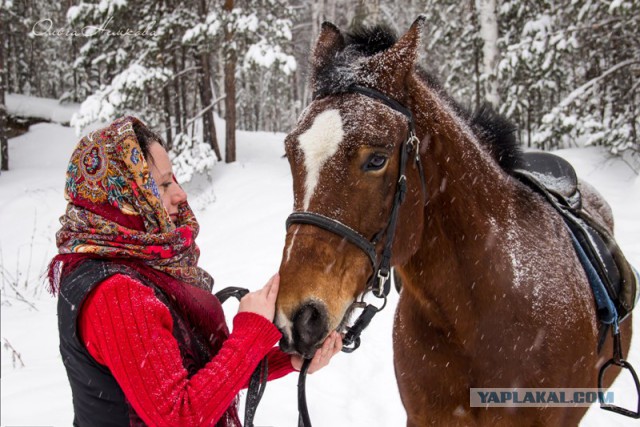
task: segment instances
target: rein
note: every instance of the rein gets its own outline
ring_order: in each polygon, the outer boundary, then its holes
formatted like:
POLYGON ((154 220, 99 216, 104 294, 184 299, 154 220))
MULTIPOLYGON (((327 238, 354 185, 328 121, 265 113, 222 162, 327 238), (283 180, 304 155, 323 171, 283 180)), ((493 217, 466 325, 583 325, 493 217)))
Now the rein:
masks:
MULTIPOLYGON (((421 180, 423 197, 426 201, 426 183, 419 152, 419 140, 415 133, 415 125, 412 112, 397 101, 374 89, 352 84, 346 92, 360 94, 379 101, 408 118, 408 137, 401 145, 398 176, 392 208, 387 225, 370 240, 357 231, 337 220, 314 212, 293 212, 286 220, 287 231, 292 224, 312 225, 333 233, 345 239, 359 248, 368 256, 372 267, 372 273, 359 300, 353 303, 352 307, 364 309, 352 326, 345 328, 342 351, 350 353, 356 350, 360 345, 360 335, 369 324, 375 315, 385 307, 390 289, 390 284, 392 249, 400 207, 405 199, 407 188, 406 168, 411 156, 415 152, 414 158, 421 180), (369 292, 384 301, 380 307, 364 302, 364 296, 369 292), (384 241, 381 257, 378 257, 376 246, 384 241)), ((311 359, 305 359, 299 376, 298 391, 299 427, 311 427, 305 393, 306 375, 311 359)), ((314 99, 321 97, 316 95, 314 99)))
MULTIPOLYGON (((351 353, 360 346, 360 335, 378 312, 385 308, 390 290, 390 284, 392 249, 400 207, 405 198, 407 187, 406 169, 411 155, 415 152, 415 162, 421 178, 422 194, 426 201, 426 182, 419 154, 419 140, 415 133, 415 124, 411 111, 395 100, 376 90, 353 84, 346 93, 358 93, 377 100, 406 116, 408 120, 408 137, 401 145, 398 177, 392 209, 386 226, 370 240, 357 231, 335 219, 313 212, 294 212, 285 220, 287 229, 293 224, 313 225, 338 235, 361 249, 369 258, 373 271, 359 300, 351 305, 355 308, 364 308, 352 326, 345 328, 342 352, 351 353), (383 300, 381 307, 364 302, 364 297, 369 292, 383 300), (378 257, 376 246, 382 241, 384 241, 381 257, 378 257)), ((252 374, 249 385, 245 407, 245 427, 253 427, 253 421, 257 407, 265 390, 268 374, 267 358, 265 357, 252 374)), ((298 384, 298 393, 299 427, 311 427, 311 423, 306 400, 306 376, 312 359, 305 359, 300 372, 298 384)), ((229 287, 219 291, 216 295, 222 304, 228 297, 234 297, 239 300, 249 292, 245 288, 229 287)))
MULTIPOLYGON (((257 408, 266 388, 268 373, 268 358, 265 356, 252 374, 250 378, 245 405, 244 427, 254 427, 254 419, 257 408)), ((223 289, 215 294, 216 297, 222 305, 228 298, 233 297, 240 301, 250 290, 238 287, 228 287, 223 289)))

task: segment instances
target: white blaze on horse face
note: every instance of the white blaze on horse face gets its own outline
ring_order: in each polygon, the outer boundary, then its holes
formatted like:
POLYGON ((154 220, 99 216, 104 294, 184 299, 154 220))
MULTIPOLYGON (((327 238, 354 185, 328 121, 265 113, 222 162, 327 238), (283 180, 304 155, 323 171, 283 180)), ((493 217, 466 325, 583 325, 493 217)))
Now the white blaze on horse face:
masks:
MULTIPOLYGON (((306 171, 303 204, 303 211, 307 211, 316 187, 318 183, 320 173, 325 163, 329 159, 337 152, 338 148, 344 137, 343 123, 340 113, 337 109, 332 109, 324 111, 315 117, 311 127, 299 135, 298 139, 300 147, 304 155, 304 163, 306 171)), ((288 263, 294 243, 299 228, 297 226, 287 250, 286 262, 288 263)))
POLYGON ((326 161, 334 155, 343 139, 344 135, 343 124, 340 113, 337 109, 325 110, 315 118, 310 128, 308 129, 298 137, 300 147, 304 155, 304 160, 306 172, 305 185, 305 192, 303 202, 303 207, 306 212, 308 208, 312 197, 315 192, 321 170, 326 161))

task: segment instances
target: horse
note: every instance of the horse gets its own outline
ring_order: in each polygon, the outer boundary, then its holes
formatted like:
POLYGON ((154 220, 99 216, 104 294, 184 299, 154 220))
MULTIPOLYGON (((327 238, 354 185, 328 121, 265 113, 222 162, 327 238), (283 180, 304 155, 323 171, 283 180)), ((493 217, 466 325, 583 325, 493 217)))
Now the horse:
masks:
MULTIPOLYGON (((314 97, 284 141, 292 175, 295 216, 288 226, 279 273, 281 278, 274 322, 282 332, 281 349, 310 357, 332 329, 341 331, 349 321, 362 293, 372 288, 381 294, 389 271, 371 270, 375 260, 387 258, 401 284, 393 328, 394 367, 408 426, 456 425, 577 425, 587 408, 470 407, 470 388, 596 388, 598 371, 613 349, 610 335, 599 353, 598 348, 599 326, 592 292, 563 220, 542 196, 512 176, 522 157, 510 123, 486 107, 470 115, 447 95, 434 78, 417 65, 424 19, 420 17, 400 39, 382 25, 343 34, 334 24, 324 22, 310 58, 310 84, 314 97)), ((613 233, 612 210, 594 188, 580 181, 584 207, 613 233)), ((631 334, 631 320, 621 324, 622 347, 628 352, 631 334)), ((609 386, 618 371, 604 379, 609 386)))

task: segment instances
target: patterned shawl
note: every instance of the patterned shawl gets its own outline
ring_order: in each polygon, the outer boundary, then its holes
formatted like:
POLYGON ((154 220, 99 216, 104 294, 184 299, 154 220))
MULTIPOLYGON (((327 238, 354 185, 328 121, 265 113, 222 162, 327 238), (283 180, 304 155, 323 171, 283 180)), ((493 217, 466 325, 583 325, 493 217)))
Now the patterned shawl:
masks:
POLYGON ((65 213, 60 219, 62 226, 55 236, 59 253, 52 261, 49 276, 54 294, 59 286, 60 272, 63 263, 81 258, 123 259, 139 261, 146 266, 165 273, 182 282, 210 291, 214 282, 209 274, 197 266, 199 251, 195 241, 199 231, 199 225, 192 211, 186 202, 179 207, 178 219, 174 225, 162 203, 157 186, 151 175, 148 163, 144 158, 133 128, 134 123, 143 124, 133 117, 122 117, 107 127, 93 132, 81 139, 71 156, 66 175, 65 198, 69 202, 65 213))

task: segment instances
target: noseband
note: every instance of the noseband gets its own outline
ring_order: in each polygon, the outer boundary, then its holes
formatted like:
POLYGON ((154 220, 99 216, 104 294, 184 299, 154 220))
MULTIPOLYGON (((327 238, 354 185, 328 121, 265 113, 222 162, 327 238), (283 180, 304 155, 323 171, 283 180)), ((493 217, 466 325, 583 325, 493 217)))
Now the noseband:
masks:
POLYGON ((368 280, 361 299, 353 305, 365 309, 352 326, 347 328, 343 341, 343 351, 351 352, 360 346, 360 334, 368 325, 375 314, 384 308, 390 289, 390 280, 392 249, 400 207, 406 195, 407 187, 405 171, 411 155, 415 153, 414 157, 421 179, 423 195, 426 201, 426 184, 419 152, 419 140, 415 133, 415 126, 413 116, 410 110, 395 100, 376 90, 357 85, 351 85, 346 93, 357 93, 380 101, 385 105, 406 116, 408 120, 408 135, 406 140, 401 144, 398 177, 392 209, 386 226, 375 235, 373 239, 369 240, 357 231, 335 219, 313 212, 294 212, 286 220, 287 229, 293 224, 302 224, 313 225, 333 233, 345 239, 359 248, 368 256, 372 267, 373 273, 368 280), (374 296, 385 300, 380 308, 363 302, 364 295, 371 291, 374 296), (380 242, 384 242, 381 256, 379 259, 376 247, 380 242))

